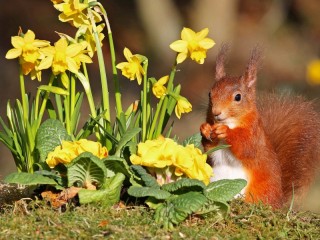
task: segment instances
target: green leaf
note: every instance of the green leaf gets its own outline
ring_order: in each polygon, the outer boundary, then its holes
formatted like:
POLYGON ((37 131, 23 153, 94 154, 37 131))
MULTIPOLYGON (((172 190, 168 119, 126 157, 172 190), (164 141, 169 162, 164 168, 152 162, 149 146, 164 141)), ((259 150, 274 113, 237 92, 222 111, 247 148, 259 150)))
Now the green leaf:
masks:
POLYGON ((186 219, 189 215, 197 211, 207 202, 207 198, 203 194, 199 192, 189 192, 184 194, 183 194, 176 197, 168 200, 156 209, 155 218, 156 222, 162 224, 166 228, 173 228, 173 226, 180 223, 186 219))
POLYGON ((147 187, 156 187, 160 188, 160 187, 155 178, 148 173, 147 172, 142 166, 138 165, 131 165, 130 167, 131 171, 137 175, 137 177, 140 177, 142 182, 140 182, 141 184, 147 187))
POLYGON ((184 140, 182 144, 184 146, 192 144, 194 144, 194 146, 198 148, 201 147, 201 143, 202 137, 200 133, 197 133, 193 135, 184 140))
POLYGON ((119 172, 123 173, 125 176, 130 177, 131 177, 132 174, 130 170, 130 166, 129 166, 124 158, 122 158, 114 156, 109 156, 103 161, 107 169, 108 169, 114 173, 115 174, 119 172))
POLYGON ((80 204, 85 204, 95 202, 100 203, 104 206, 110 206, 118 202, 120 198, 120 196, 123 180, 124 182, 125 176, 121 173, 117 173, 116 175, 111 178, 106 179, 105 183, 104 184, 101 189, 97 190, 93 190, 81 189, 78 193, 80 204))
POLYGON ((131 186, 128 190, 128 194, 132 196, 137 198, 142 197, 153 197, 157 199, 166 199, 170 197, 171 195, 170 193, 164 190, 154 187, 148 187, 131 186))
POLYGON ((105 179, 108 175, 107 170, 102 160, 95 156, 90 152, 86 152, 81 154, 70 163, 66 165, 67 169, 68 185, 69 187, 76 183, 84 187, 91 185, 100 186, 104 184, 105 179))
POLYGON ((142 130, 139 128, 134 128, 132 129, 127 131, 122 137, 118 143, 116 150, 115 156, 120 156, 120 153, 123 147, 134 137, 142 130))
POLYGON ((161 189, 162 189, 175 194, 178 194, 182 192, 196 191, 203 192, 203 191, 206 187, 206 185, 201 181, 196 179, 182 178, 175 182, 170 183, 162 185, 161 189))
POLYGON ((53 151, 57 146, 61 145, 62 140, 65 140, 70 141, 71 139, 63 125, 59 120, 51 119, 47 119, 39 128, 36 137, 36 147, 39 151, 40 155, 40 160, 44 162, 49 152, 53 151))
POLYGON ((5 177, 4 182, 9 183, 21 184, 26 185, 37 185, 44 184, 53 185, 57 185, 57 182, 50 178, 42 175, 40 174, 34 173, 18 172, 14 172, 16 173, 12 173, 5 177))
POLYGON ((66 90, 59 87, 44 85, 42 85, 37 88, 43 91, 47 91, 55 94, 64 95, 69 95, 69 92, 66 90))
POLYGON ((224 179, 218 181, 212 182, 207 186, 204 192, 205 196, 210 200, 224 203, 230 200, 237 194, 245 187, 247 183, 246 180, 242 179, 224 179))
POLYGON ((204 217, 207 217, 211 219, 213 219, 217 222, 223 220, 226 216, 230 209, 230 206, 226 203, 224 203, 212 201, 209 200, 198 210, 194 214, 201 215, 204 217))
POLYGON ((211 153, 221 149, 224 149, 230 147, 230 145, 219 145, 215 147, 211 149, 210 149, 206 152, 204 153, 207 155, 211 154, 211 153))

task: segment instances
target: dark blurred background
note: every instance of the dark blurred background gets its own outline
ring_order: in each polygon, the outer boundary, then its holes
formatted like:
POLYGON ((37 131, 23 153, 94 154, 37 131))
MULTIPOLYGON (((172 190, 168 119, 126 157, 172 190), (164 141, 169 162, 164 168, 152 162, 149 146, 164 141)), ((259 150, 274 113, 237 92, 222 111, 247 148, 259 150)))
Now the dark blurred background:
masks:
MULTIPOLYGON (((192 113, 183 115, 181 120, 175 122, 175 133, 182 139, 198 131, 200 124, 204 121, 207 101, 207 94, 213 82, 215 57, 222 43, 227 41, 231 46, 227 70, 230 74, 239 75, 243 72, 252 48, 258 44, 264 48, 264 58, 263 65, 259 73, 259 89, 269 91, 288 91, 313 99, 319 97, 320 86, 309 86, 306 80, 306 67, 310 61, 319 58, 320 50, 320 0, 230 0, 226 1, 214 0, 139 0, 132 1, 122 0, 111 1, 101 0, 108 13, 115 41, 118 62, 125 61, 122 52, 124 47, 128 47, 133 53, 139 53, 149 58, 149 67, 148 74, 158 79, 163 76, 169 74, 175 55, 168 45, 174 41, 180 39, 180 32, 183 27, 189 27, 196 31, 209 27, 209 35, 216 43, 213 49, 208 51, 207 58, 202 66, 188 60, 179 66, 180 71, 176 74, 175 83, 182 83, 182 95, 188 98, 193 105, 192 113)), ((0 19, 0 70, 1 74, 0 101, 0 114, 4 119, 7 100, 13 102, 20 97, 17 60, 5 60, 5 53, 11 48, 10 37, 16 35, 20 26, 25 33, 29 28, 34 31, 37 39, 48 40, 52 43, 58 40, 58 36, 54 31, 66 33, 73 37, 75 29, 68 24, 59 22, 58 17, 59 12, 53 8, 51 1, 27 0, 14 0, 6 4, 2 1, 0 19)), ((0 178, 15 170, 13 159, 10 152, 0 143, 0 178)), ((120 77, 124 104, 129 105, 138 95, 138 88, 136 83, 120 77)), ((100 83, 97 64, 89 66, 92 86, 96 100, 100 99, 100 83)), ((27 91, 34 94, 39 83, 26 77, 27 91)), ((315 199, 320 197, 319 187, 314 187, 310 194, 310 199, 315 199)), ((104 49, 106 60, 109 55, 108 42, 104 40, 104 49)), ((320 204, 313 204, 311 208, 320 211, 320 204)), ((88 112, 85 108, 82 115, 86 119, 88 112)), ((44 76, 41 84, 46 84, 47 80, 44 76)), ((108 73, 110 73, 110 64, 107 60, 108 73)), ((110 92, 112 92, 112 81, 110 81, 110 92)))

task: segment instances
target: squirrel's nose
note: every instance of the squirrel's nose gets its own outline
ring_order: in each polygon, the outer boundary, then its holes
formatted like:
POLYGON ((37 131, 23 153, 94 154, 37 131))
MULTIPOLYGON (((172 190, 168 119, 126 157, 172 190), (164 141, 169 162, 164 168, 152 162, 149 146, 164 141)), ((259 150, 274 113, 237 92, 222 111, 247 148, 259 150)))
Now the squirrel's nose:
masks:
POLYGON ((213 109, 212 114, 213 112, 213 116, 215 120, 219 121, 221 117, 221 113, 223 113, 219 110, 213 109))

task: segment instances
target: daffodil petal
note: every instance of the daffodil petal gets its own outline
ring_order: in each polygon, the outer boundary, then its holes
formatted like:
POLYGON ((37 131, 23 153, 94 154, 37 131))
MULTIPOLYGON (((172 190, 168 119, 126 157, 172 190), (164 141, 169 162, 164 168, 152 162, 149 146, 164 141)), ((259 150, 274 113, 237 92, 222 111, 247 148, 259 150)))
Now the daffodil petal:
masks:
POLYGON ((82 45, 80 44, 73 44, 69 45, 66 49, 66 55, 72 57, 73 57, 80 53, 82 49, 82 45))
POLYGON ((22 51, 21 49, 13 48, 14 49, 10 49, 7 53, 5 57, 8 59, 13 59, 19 57, 21 55, 22 51))
POLYGON ((123 52, 125 57, 128 62, 130 62, 132 57, 132 53, 131 52, 128 48, 124 48, 124 51, 123 52))
POLYGON ((186 52, 188 51, 187 46, 188 48, 188 43, 186 41, 182 40, 178 40, 174 42, 169 45, 169 47, 173 50, 177 52, 186 52))
POLYGON ((215 44, 215 43, 212 39, 208 38, 206 38, 204 39, 199 42, 199 46, 205 49, 209 49, 213 47, 215 44))
POLYGON ((34 46, 39 48, 48 46, 50 43, 49 41, 41 40, 36 40, 38 39, 34 40, 33 45, 34 46))
POLYGON ((186 41, 190 41, 196 37, 196 33, 192 30, 190 28, 186 28, 185 26, 181 32, 181 39, 186 41))
POLYGON ((40 70, 44 69, 48 69, 52 64, 53 60, 53 56, 49 56, 43 59, 42 60, 38 66, 39 71, 40 70))
POLYGON ((24 42, 23 38, 19 36, 14 36, 12 37, 11 38, 11 42, 13 46, 13 47, 18 48, 22 48, 25 43, 24 42))
POLYGON ((75 60, 69 57, 67 57, 66 60, 68 67, 68 68, 71 72, 76 73, 78 72, 78 66, 75 60))
POLYGON ((205 38, 208 34, 209 33, 209 29, 207 28, 205 28, 199 32, 196 33, 196 39, 200 41, 200 40, 205 38))
POLYGON ((128 62, 120 62, 122 63, 118 63, 116 66, 116 68, 120 69, 121 70, 128 65, 128 62))
POLYGON ((25 33, 24 38, 25 42, 29 43, 34 41, 35 39, 35 35, 33 31, 29 30, 28 30, 26 34, 25 33))
POLYGON ((163 85, 167 83, 169 79, 169 78, 168 74, 167 76, 165 76, 161 78, 158 80, 158 84, 163 85))
POLYGON ((175 113, 178 119, 182 118, 181 117, 181 112, 179 110, 177 104, 175 108, 175 113))
POLYGON ((187 57, 187 53, 179 53, 176 60, 177 62, 177 64, 179 64, 183 62, 187 57))

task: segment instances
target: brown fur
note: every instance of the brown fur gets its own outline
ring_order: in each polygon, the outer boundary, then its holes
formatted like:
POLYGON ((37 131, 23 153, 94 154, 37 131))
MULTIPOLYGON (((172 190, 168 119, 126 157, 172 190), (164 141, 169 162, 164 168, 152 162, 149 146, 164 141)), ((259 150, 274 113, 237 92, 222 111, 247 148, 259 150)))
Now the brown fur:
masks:
POLYGON ((294 188, 295 195, 304 195, 306 191, 313 179, 320 162, 320 116, 315 110, 314 102, 308 101, 300 97, 289 95, 263 94, 258 101, 258 108, 263 124, 266 133, 277 155, 281 166, 282 176, 282 188, 286 201, 290 200, 293 194, 292 189, 294 188))

